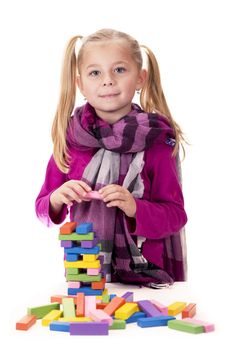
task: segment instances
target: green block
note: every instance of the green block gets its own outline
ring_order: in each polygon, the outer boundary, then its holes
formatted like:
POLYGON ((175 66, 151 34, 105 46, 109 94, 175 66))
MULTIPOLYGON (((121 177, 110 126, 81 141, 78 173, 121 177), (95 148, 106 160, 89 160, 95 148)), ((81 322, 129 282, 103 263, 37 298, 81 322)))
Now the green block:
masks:
POLYGON ((35 315, 37 319, 40 319, 47 315, 51 310, 59 310, 60 308, 60 304, 56 302, 54 303, 35 307, 31 307, 27 309, 27 314, 30 315, 35 315))
POLYGON ((95 276, 90 276, 86 274, 69 274, 68 272, 66 277, 68 282, 69 280, 73 281, 88 282, 90 282, 101 281, 101 274, 99 274, 95 276), (74 278, 74 279, 71 278, 75 277, 74 278))
POLYGON ((107 294, 103 295, 102 296, 102 303, 109 303, 110 299, 110 296, 107 294))
POLYGON ((64 317, 74 317, 76 316, 75 309, 74 299, 72 298, 63 298, 62 301, 63 309, 63 313, 64 317))
POLYGON ((69 234, 59 234, 59 240, 64 240, 81 241, 85 241, 89 240, 90 241, 94 239, 94 232, 90 232, 87 234, 79 234, 75 233, 69 234))
POLYGON ((195 334, 203 333, 204 331, 204 327, 201 325, 194 324, 190 323, 180 320, 171 320, 169 321, 168 322, 168 326, 169 328, 182 331, 195 334))
POLYGON ((120 320, 116 319, 116 321, 114 318, 113 323, 110 327, 109 325, 109 328, 110 330, 115 329, 124 329, 126 328, 126 324, 125 320, 120 320))
POLYGON ((79 269, 77 268, 66 268, 66 273, 68 274, 75 275, 79 274, 79 269))

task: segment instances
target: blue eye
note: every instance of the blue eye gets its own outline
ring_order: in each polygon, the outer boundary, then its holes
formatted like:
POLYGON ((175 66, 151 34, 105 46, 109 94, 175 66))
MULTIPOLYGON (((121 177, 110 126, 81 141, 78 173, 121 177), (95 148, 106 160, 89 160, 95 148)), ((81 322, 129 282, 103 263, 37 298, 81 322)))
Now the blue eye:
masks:
POLYGON ((115 72, 119 73, 123 73, 127 70, 123 67, 117 67, 116 69, 115 67, 115 72))
POLYGON ((89 75, 95 77, 99 75, 100 73, 101 72, 97 70, 93 70, 93 71, 89 73, 89 75))

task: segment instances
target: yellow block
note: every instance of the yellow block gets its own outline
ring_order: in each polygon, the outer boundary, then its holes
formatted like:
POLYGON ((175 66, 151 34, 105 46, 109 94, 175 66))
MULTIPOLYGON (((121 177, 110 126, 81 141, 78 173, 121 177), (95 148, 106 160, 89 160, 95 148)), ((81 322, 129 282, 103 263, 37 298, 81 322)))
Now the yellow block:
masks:
POLYGON ((58 321, 63 322, 92 322, 92 319, 89 317, 62 317, 58 319, 58 321))
POLYGON ((67 268, 99 268, 100 266, 100 260, 96 260, 92 262, 89 262, 81 260, 77 261, 71 262, 65 260, 64 263, 64 267, 67 268))
POLYGON ((168 308, 168 315, 173 316, 174 316, 178 314, 186 307, 186 303, 184 302, 176 302, 174 303, 169 305, 168 308))
POLYGON ((97 254, 83 254, 83 261, 92 262, 96 260, 98 258, 99 254, 95 255, 97 254))
POLYGON ((63 311, 59 310, 51 310, 47 315, 42 318, 42 325, 45 326, 49 326, 50 322, 55 321, 53 320, 57 320, 63 315, 63 311))
POLYGON ((103 292, 102 291, 102 295, 108 295, 108 288, 105 288, 103 292))
POLYGON ((137 304, 135 303, 125 303, 125 304, 120 307, 120 308, 115 311, 115 318, 125 320, 129 318, 134 313, 139 311, 139 308, 137 304))

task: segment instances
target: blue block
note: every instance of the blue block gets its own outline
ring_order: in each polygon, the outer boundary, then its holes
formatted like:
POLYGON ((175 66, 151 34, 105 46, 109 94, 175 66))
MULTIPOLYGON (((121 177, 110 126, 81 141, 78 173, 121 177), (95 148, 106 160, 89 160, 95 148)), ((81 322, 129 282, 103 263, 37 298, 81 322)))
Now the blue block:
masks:
POLYGON ((148 327, 154 327, 163 326, 167 326, 169 320, 173 320, 176 319, 176 318, 172 316, 167 316, 163 315, 161 316, 153 317, 139 318, 137 321, 137 325, 143 328, 148 327))
POLYGON ((68 288, 68 295, 76 295, 76 294, 81 292, 85 294, 86 295, 102 295, 103 290, 94 290, 89 287, 83 287, 79 288, 68 288))
POLYGON ((132 323, 137 322, 138 319, 146 317, 146 314, 143 312, 137 312, 135 313, 126 320, 126 323, 132 323))
POLYGON ((93 224, 91 223, 82 223, 76 227, 75 232, 79 234, 86 234, 93 231, 93 224))
POLYGON ((69 332, 70 324, 69 322, 52 321, 49 325, 50 330, 53 331, 69 332))
POLYGON ((64 252, 67 254, 99 254, 100 250, 99 246, 96 246, 92 248, 84 248, 78 247, 68 248, 64 248, 64 252))
POLYGON ((80 255, 76 254, 68 254, 67 252, 66 259, 65 260, 70 262, 77 261, 78 260, 78 256, 80 255))
POLYGON ((110 302, 114 297, 118 296, 115 294, 110 294, 110 302))

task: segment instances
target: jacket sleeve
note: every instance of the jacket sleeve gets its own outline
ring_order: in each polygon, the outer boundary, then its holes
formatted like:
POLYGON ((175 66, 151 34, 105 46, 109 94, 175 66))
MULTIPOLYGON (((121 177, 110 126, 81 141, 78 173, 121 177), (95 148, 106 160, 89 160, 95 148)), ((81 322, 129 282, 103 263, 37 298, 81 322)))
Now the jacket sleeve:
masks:
POLYGON ((181 186, 179 181, 176 162, 176 158, 172 156, 172 147, 162 143, 154 146, 148 154, 146 158, 146 164, 148 176, 151 180, 150 191, 150 198, 146 199, 144 195, 142 199, 135 199, 137 207, 136 218, 133 222, 129 224, 129 229, 131 226, 131 234, 144 237, 148 239, 161 239, 179 231, 187 222, 187 217, 184 208, 184 201, 181 186))
POLYGON ((45 178, 43 185, 37 198, 35 204, 35 209, 37 216, 45 225, 50 226, 53 224, 59 224, 64 221, 68 212, 67 206, 63 204, 63 207, 59 215, 54 215, 50 209, 50 196, 52 192, 62 185, 66 180, 66 174, 61 172, 57 166, 52 155, 47 166, 45 178))

